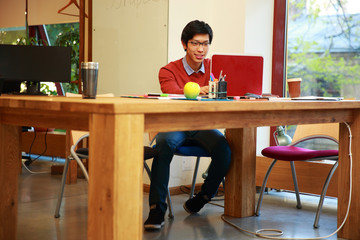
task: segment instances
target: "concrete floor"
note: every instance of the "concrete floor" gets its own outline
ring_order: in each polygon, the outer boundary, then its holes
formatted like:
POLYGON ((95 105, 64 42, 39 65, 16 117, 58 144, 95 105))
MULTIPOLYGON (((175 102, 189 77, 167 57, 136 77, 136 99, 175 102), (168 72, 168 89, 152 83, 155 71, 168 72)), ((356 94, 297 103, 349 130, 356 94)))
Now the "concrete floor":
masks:
MULTIPOLYGON (((59 218, 55 220, 54 215, 61 176, 53 176, 49 174, 32 174, 23 169, 19 182, 19 196, 17 236, 17 240, 73 240, 86 239, 87 233, 87 184, 85 180, 80 179, 77 184, 65 186, 65 195, 59 218)), ((326 236, 334 232, 336 228, 337 200, 333 198, 326 198, 320 221, 320 228, 314 230, 313 223, 319 198, 318 196, 301 195, 303 208, 299 210, 295 208, 296 202, 294 193, 272 191, 265 195, 261 215, 257 217, 251 217, 239 219, 225 218, 234 224, 249 231, 254 231, 264 228, 272 228, 281 229, 284 233, 282 238, 310 238, 326 236)), ((208 203, 199 214, 189 215, 184 211, 182 206, 188 196, 184 194, 172 197, 175 219, 166 219, 165 226, 161 231, 149 232, 144 231, 144 239, 148 240, 153 239, 159 240, 166 239, 174 240, 179 239, 209 239, 245 239, 261 239, 252 234, 243 232, 224 222, 221 218, 223 208, 208 203)), ((39 163, 33 163, 30 167, 32 171, 49 171, 49 164, 39 163)), ((143 217, 145 222, 149 210, 147 202, 148 194, 144 194, 144 212, 143 217)), ((223 205, 223 200, 219 199, 215 203, 223 205)), ((335 235, 325 239, 338 239, 335 235)))

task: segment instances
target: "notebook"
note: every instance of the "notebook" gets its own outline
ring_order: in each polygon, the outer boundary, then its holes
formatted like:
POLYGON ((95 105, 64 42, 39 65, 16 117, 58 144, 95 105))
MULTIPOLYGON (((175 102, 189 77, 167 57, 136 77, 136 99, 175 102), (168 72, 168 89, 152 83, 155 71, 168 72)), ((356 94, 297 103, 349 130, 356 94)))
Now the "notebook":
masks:
POLYGON ((240 55, 226 54, 213 54, 211 62, 211 72, 214 74, 215 78, 219 78, 220 73, 222 70, 222 76, 226 75, 225 81, 227 82, 227 96, 243 96, 247 93, 254 93, 260 95, 262 94, 263 68, 263 57, 261 56, 240 55))

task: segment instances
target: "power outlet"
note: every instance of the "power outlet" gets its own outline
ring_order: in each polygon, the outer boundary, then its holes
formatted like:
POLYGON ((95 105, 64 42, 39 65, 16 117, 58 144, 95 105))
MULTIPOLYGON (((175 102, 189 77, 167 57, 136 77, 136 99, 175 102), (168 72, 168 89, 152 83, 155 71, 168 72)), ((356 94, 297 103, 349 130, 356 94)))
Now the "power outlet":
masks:
POLYGON ((183 159, 182 162, 182 170, 185 171, 192 171, 194 167, 193 165, 193 161, 192 163, 191 159, 183 159))

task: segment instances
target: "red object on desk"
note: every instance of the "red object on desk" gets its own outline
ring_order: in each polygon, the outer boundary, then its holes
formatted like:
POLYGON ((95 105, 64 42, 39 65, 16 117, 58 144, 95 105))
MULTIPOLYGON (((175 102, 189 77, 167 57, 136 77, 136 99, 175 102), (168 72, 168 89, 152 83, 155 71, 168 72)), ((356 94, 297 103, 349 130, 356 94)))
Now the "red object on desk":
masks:
POLYGON ((211 64, 211 71, 217 78, 222 70, 222 76, 226 75, 227 87, 227 96, 243 96, 247 93, 254 93, 260 95, 262 94, 263 67, 263 57, 259 56, 242 55, 220 54, 213 54, 211 64))

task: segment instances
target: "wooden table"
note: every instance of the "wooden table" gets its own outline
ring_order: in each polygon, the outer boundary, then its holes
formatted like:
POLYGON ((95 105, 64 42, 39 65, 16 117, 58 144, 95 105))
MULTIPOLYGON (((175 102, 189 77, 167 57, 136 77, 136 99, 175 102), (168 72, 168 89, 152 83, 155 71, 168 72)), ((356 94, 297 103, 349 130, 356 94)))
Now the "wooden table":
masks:
MULTIPOLYGON (((95 100, 85 100, 78 98, 52 97, 13 97, 1 96, 0 101, 0 230, 0 239, 16 239, 17 195, 20 152, 19 148, 20 138, 20 125, 44 127, 51 126, 64 129, 89 130, 91 135, 90 144, 90 175, 88 205, 88 239, 107 239, 141 239, 143 230, 142 213, 143 135, 145 131, 162 131, 227 128, 226 134, 232 150, 232 158, 231 169, 226 177, 225 214, 236 217, 245 217, 254 215, 255 201, 255 168, 256 126, 272 126, 290 124, 336 122, 350 122, 353 134, 353 197, 349 218, 338 234, 339 238, 360 239, 360 231, 352 231, 358 228, 360 212, 360 169, 360 101, 324 102, 298 102, 293 101, 273 102, 256 101, 218 102, 110 98, 99 98, 95 100)), ((349 137, 345 125, 341 123, 340 134, 338 224, 342 222, 345 214, 348 200, 349 172, 348 147, 349 137)))

